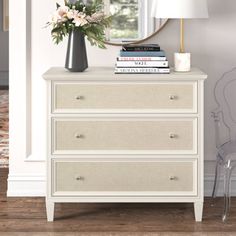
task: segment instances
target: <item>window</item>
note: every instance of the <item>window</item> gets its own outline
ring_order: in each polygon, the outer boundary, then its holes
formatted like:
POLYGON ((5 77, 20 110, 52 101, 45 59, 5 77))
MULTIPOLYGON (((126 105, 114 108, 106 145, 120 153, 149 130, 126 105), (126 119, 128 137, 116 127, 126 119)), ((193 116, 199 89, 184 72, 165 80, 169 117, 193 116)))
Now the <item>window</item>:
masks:
POLYGON ((141 39, 151 34, 154 30, 154 18, 150 17, 151 6, 152 4, 152 0, 104 0, 106 13, 109 13, 113 15, 112 25, 111 26, 107 33, 107 38, 111 41, 132 41, 141 39))

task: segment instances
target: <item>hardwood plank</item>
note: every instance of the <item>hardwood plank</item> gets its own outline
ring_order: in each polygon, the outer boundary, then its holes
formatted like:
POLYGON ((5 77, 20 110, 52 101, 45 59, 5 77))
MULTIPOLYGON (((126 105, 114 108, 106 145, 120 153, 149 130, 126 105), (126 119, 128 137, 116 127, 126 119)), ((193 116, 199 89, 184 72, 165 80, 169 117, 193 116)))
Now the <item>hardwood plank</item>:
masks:
MULTIPOLYGON (((11 232, 13 233, 2 233, 1 236, 122 236, 120 235, 125 236, 200 236, 198 235, 205 236, 222 236, 222 234, 220 233, 215 232, 211 233, 200 233, 202 234, 196 233, 186 233, 182 232, 178 233, 169 232, 161 233, 128 233, 130 232, 124 233, 115 233, 111 232, 101 233, 78 233, 60 232, 62 233, 56 232, 51 233, 41 232, 36 233, 34 232, 21 232, 15 233, 11 232)), ((228 233, 224 233, 224 236, 232 236, 236 234, 228 233)))

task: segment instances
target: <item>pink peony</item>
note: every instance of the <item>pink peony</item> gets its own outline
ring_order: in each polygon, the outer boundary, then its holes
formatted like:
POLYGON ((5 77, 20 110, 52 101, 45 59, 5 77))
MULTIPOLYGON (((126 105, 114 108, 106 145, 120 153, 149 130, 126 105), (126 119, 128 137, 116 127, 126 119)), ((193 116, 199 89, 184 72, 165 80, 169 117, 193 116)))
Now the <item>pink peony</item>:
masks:
POLYGON ((69 10, 67 13, 67 18, 70 19, 74 19, 75 17, 78 13, 78 11, 76 10, 69 10))
POLYGON ((88 22, 86 19, 86 14, 85 14, 81 12, 80 12, 74 16, 74 19, 73 24, 74 22, 76 27, 83 26, 89 23, 88 22))

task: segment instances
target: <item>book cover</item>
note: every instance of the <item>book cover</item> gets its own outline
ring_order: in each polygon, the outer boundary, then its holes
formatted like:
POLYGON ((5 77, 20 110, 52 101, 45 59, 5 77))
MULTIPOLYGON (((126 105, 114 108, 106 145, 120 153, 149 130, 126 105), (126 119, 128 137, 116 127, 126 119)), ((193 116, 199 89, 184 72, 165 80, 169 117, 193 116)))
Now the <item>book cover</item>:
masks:
POLYGON ((165 57, 165 52, 163 50, 157 51, 122 51, 121 49, 120 54, 120 56, 123 57, 165 57))
POLYGON ((140 68, 145 67, 168 67, 168 61, 117 61, 116 64, 117 67, 136 67, 140 68))
POLYGON ((117 57, 117 61, 165 61, 168 59, 165 57, 117 57))
POLYGON ((157 44, 143 44, 141 45, 126 45, 122 46, 122 51, 160 51, 160 46, 157 44))
POLYGON ((115 74, 169 74, 170 72, 170 68, 115 68, 115 74))

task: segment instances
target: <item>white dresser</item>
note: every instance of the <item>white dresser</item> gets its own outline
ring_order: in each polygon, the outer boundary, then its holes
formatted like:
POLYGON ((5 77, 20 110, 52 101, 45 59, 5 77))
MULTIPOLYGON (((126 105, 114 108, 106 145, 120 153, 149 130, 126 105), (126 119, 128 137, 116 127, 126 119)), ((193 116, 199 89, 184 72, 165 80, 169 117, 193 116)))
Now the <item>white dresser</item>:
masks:
POLYGON ((141 75, 115 75, 112 68, 104 68, 96 67, 82 73, 71 73, 62 68, 52 68, 43 75, 48 84, 48 111, 47 118, 48 122, 47 181, 47 189, 46 204, 48 221, 54 221, 54 205, 58 202, 194 202, 195 217, 196 221, 202 221, 203 197, 203 185, 204 137, 203 133, 204 87, 204 81, 208 76, 196 68, 187 73, 173 73, 166 75, 145 74, 141 75))

